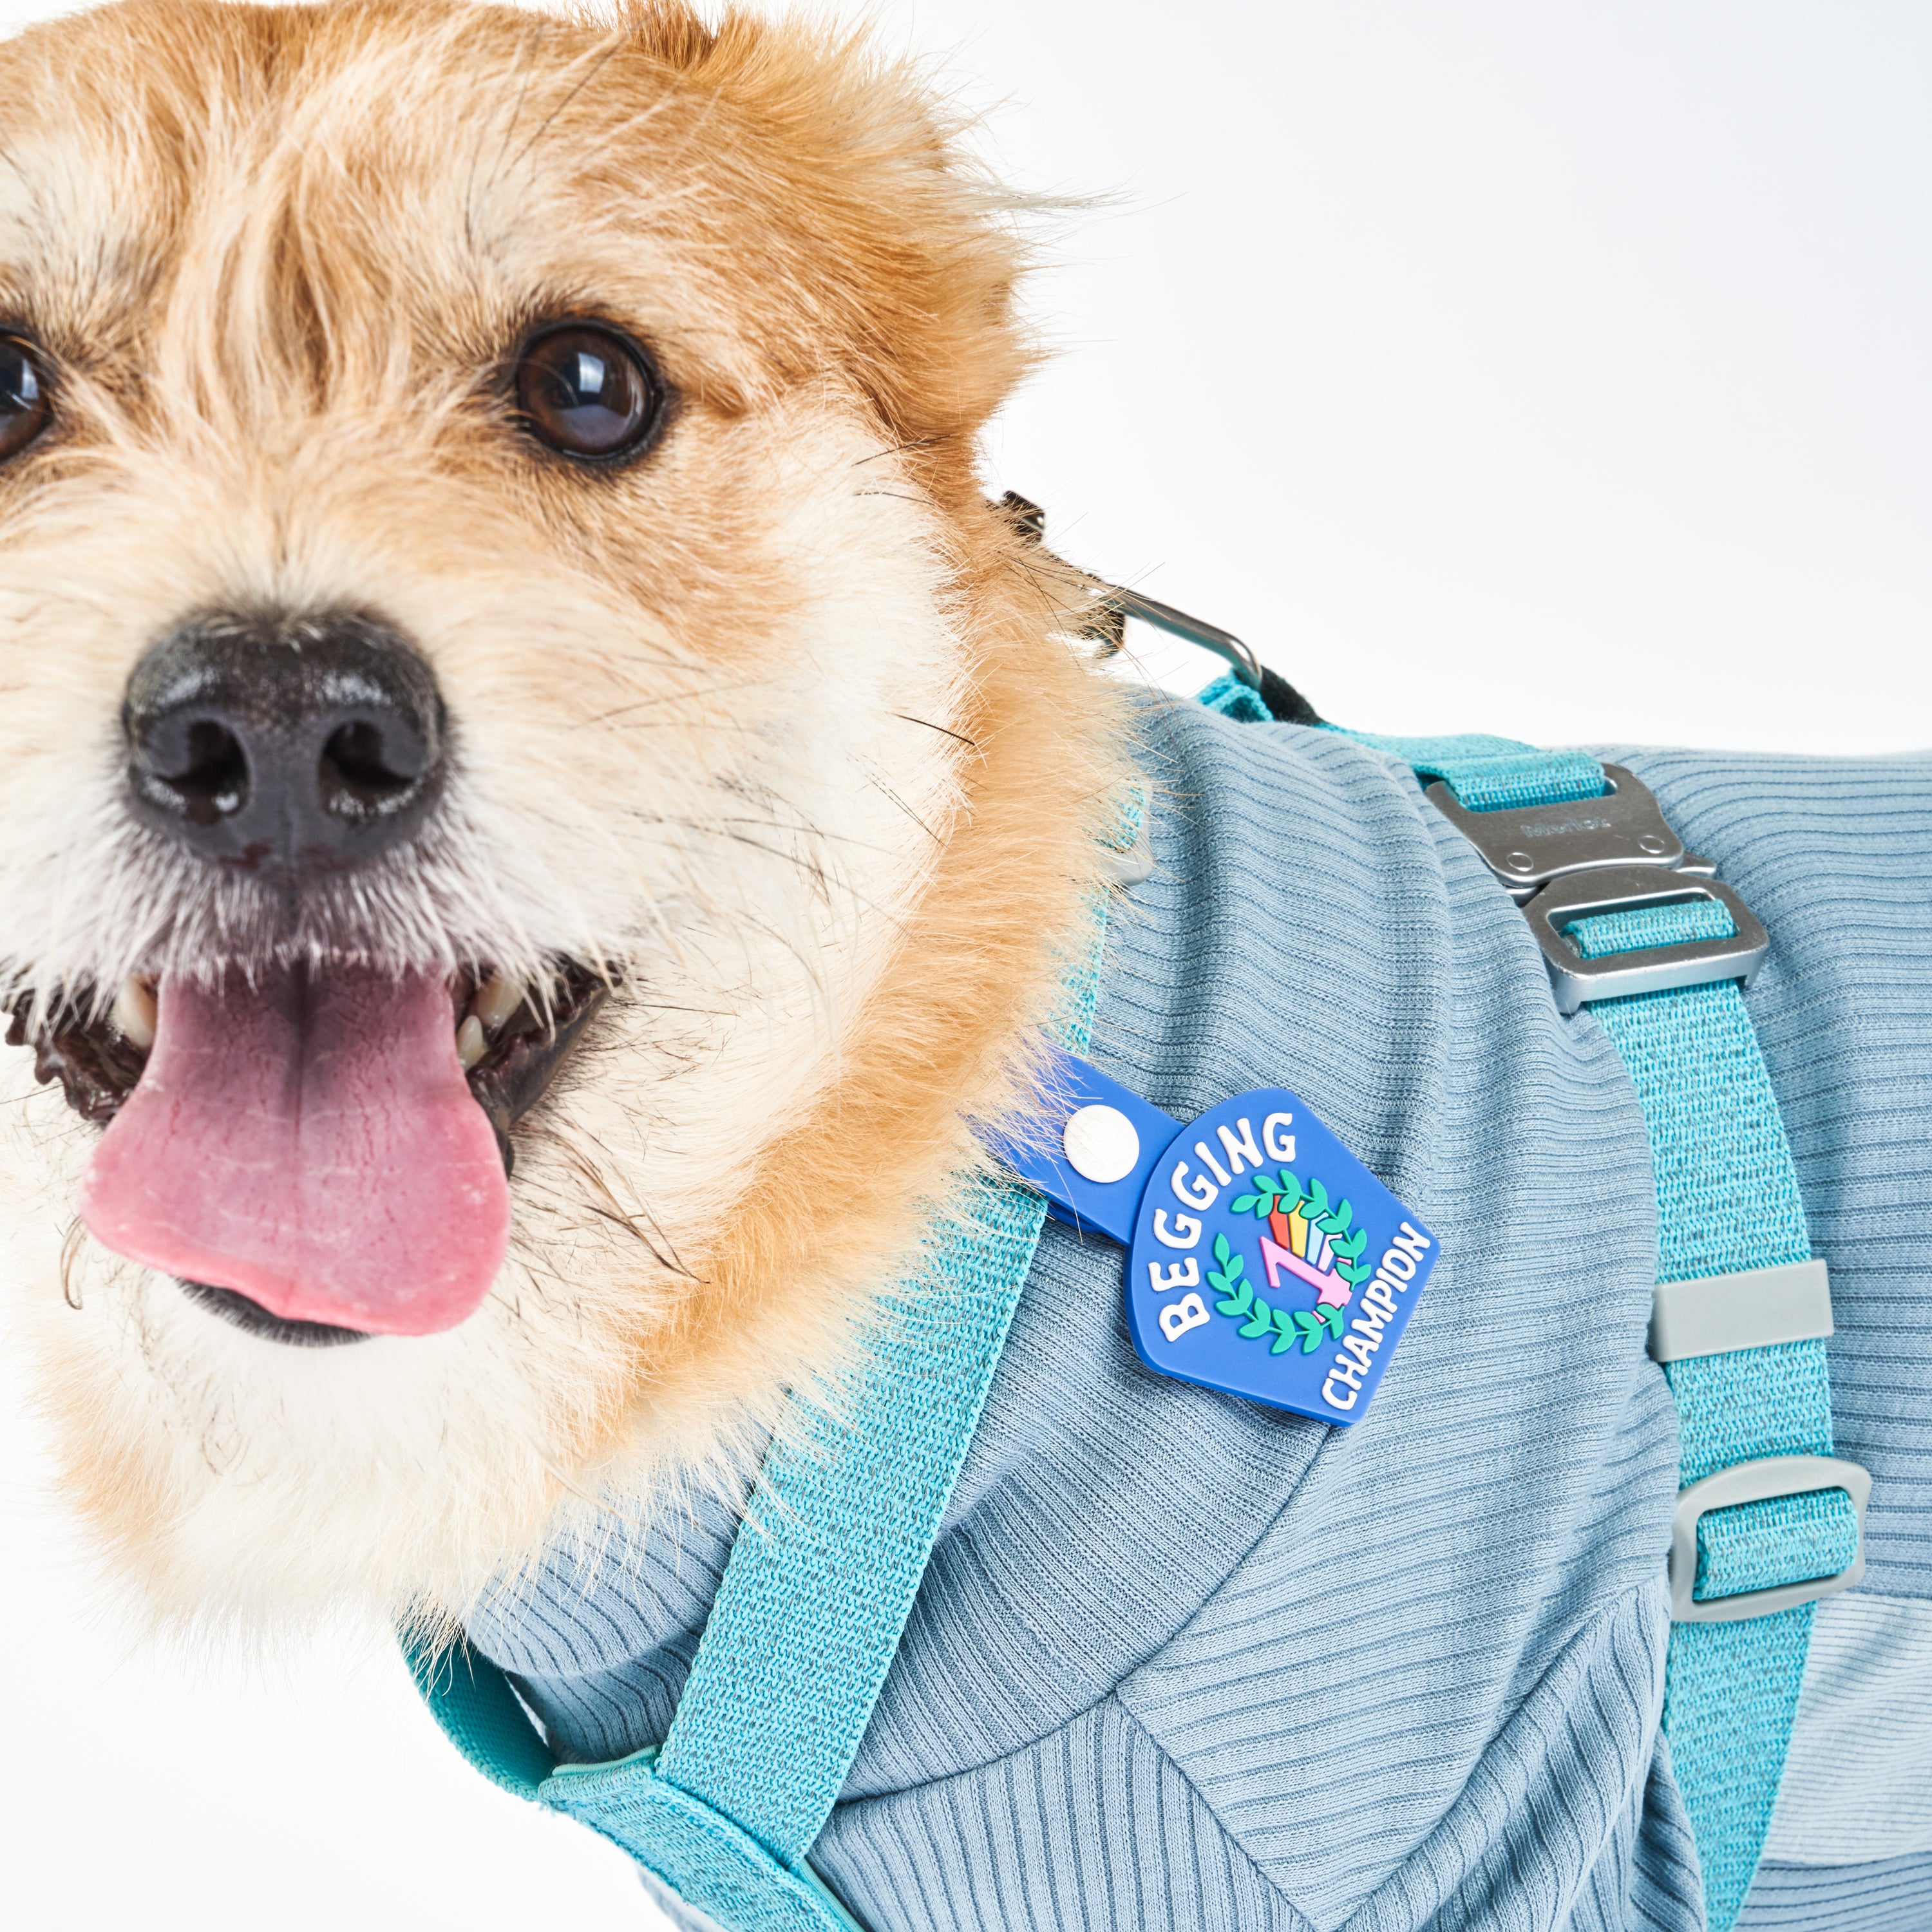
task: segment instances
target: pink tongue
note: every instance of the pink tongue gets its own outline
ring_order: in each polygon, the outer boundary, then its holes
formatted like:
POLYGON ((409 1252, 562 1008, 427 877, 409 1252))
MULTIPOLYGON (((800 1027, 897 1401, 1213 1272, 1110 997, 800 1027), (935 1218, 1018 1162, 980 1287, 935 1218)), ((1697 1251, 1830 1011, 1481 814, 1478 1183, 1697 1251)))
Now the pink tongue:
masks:
POLYGON ((182 1279, 238 1291, 280 1317, 401 1335, 438 1332, 465 1319, 488 1291, 506 1252, 510 1215, 508 1188, 493 1129, 469 1090, 456 1052, 452 999, 440 980, 420 976, 398 980, 345 968, 320 979, 285 972, 252 988, 233 976, 214 992, 170 980, 160 988, 158 1035, 142 1076, 96 1149, 82 1186, 80 1212, 91 1232, 116 1252, 182 1279))

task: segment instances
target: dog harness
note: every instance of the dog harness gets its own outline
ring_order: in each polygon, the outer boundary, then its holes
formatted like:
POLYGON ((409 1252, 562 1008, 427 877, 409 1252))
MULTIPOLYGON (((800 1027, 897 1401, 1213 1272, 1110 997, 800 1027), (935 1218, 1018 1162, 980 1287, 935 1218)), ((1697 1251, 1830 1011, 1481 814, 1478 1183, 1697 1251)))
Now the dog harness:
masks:
MULTIPOLYGON (((1465 833, 1536 930, 1563 1011, 1588 1004, 1630 1072, 1650 1138, 1660 1229, 1651 1342, 1678 1408, 1682 1480, 1670 1568, 1672 1610, 1664 1720, 1673 1770, 1696 1835, 1708 1927, 1728 1932, 1763 1846, 1797 1702, 1815 1600, 1858 1580, 1865 1472, 1834 1457, 1822 1338, 1832 1331, 1822 1264, 1813 1260, 1794 1170, 1765 1066, 1736 986, 1763 957, 1764 935, 1737 896, 1685 853, 1646 789, 1622 768, 1490 739, 1358 739, 1433 779, 1429 795, 1465 833)), ((920 1276, 890 1300, 866 1383, 850 1400, 862 1432, 802 1401, 800 1430, 772 1449, 731 1552, 674 1717, 660 1745, 608 1763, 557 1765, 502 1670, 468 1644, 410 1652, 419 1688, 452 1741, 494 1782, 588 1823, 635 1858, 675 1922, 750 1932, 855 1927, 807 1862, 857 1752, 920 1586, 1040 1236, 1045 1204, 1012 1182, 980 1182, 968 1218, 932 1238, 920 1276)), ((1055 1037, 1074 1054, 1086 1047, 1098 978, 1098 946, 1076 968, 1055 1037)), ((1225 716, 1265 715, 1244 688, 1205 694, 1225 716)))
POLYGON ((1672 1619, 1663 1724, 1699 1852, 1708 1932, 1729 1932, 1742 1906, 1768 1834, 1802 1686, 1815 1602, 1858 1582, 1869 1473, 1834 1456, 1825 1340, 1834 1332, 1825 1262, 1813 1257, 1794 1164, 1766 1065, 1741 994, 1769 950, 1766 933, 1736 893, 1683 847, 1647 789, 1630 771, 1575 753, 1541 754, 1510 741, 1478 737, 1417 740, 1362 736, 1432 781, 1426 794, 1468 838, 1532 924, 1562 1012, 1589 1006, 1635 1083, 1651 1144, 1659 1209, 1658 1284, 1648 1340, 1678 1407, 1682 1481, 1669 1560, 1672 1619))
MULTIPOLYGON (((816 1403, 796 1400, 805 1426, 768 1453, 670 1726, 662 1744, 610 1764, 555 1766, 502 1671, 464 1642, 438 1652, 405 1642, 418 1687, 450 1739, 493 1782, 588 1824, 635 1859, 674 1923, 742 1932, 861 1932, 806 1858, 838 1797, 883 1686, 980 1414, 1046 1214, 1045 1200, 1015 1181, 980 1179, 952 1225, 932 1241, 920 1274, 885 1300, 865 1376, 842 1404, 866 1421, 856 1430, 816 1403)), ((1102 932, 1099 919, 1084 958, 1076 964, 1054 1036, 1070 1052, 1087 1044, 1098 985, 1102 932)), ((1136 811, 1120 836, 1130 848, 1139 827, 1136 811)))

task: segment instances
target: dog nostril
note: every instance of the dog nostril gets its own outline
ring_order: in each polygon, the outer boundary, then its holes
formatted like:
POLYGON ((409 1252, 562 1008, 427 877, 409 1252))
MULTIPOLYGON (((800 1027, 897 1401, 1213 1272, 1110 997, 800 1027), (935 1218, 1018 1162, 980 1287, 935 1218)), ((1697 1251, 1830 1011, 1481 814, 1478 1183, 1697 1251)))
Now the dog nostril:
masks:
POLYGON ((392 759, 382 728, 368 721, 357 720, 339 727, 326 741, 318 765, 318 785, 324 809, 340 818, 353 820, 377 816, 406 802, 422 776, 421 760, 409 757, 406 748, 392 759), (396 764, 410 768, 397 770, 396 764))
POLYGON ((185 760, 181 770, 150 772, 151 778, 173 794, 184 815, 193 824, 206 826, 240 810, 248 800, 249 768, 242 746, 232 731, 215 721, 202 720, 189 725, 184 739, 185 760))
POLYGON ((406 640, 376 619, 351 613, 234 614, 217 613, 191 620, 152 649, 131 673, 122 713, 133 806, 145 824, 209 858, 253 871, 264 866, 331 872, 364 864, 412 836, 435 809, 444 780, 446 718, 433 672, 406 640))

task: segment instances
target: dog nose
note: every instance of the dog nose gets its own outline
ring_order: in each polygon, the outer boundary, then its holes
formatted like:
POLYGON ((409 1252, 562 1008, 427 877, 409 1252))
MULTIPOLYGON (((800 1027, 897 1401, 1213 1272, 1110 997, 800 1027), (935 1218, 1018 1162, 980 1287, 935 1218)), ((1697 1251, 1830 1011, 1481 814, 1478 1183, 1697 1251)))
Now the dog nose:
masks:
POLYGON ((441 788, 445 710, 430 667, 399 634, 376 620, 350 613, 316 616, 206 616, 186 624, 146 653, 130 676, 122 710, 130 788, 140 816, 204 856, 244 866, 338 871, 366 861, 410 836, 423 821, 441 788))

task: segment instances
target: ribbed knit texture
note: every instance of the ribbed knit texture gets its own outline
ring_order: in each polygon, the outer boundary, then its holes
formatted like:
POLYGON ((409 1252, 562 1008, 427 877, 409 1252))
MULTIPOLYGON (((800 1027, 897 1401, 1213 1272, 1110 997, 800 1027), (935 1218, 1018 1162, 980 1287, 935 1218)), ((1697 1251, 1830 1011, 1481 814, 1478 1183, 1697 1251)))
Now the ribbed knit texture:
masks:
POLYGON ((1831 1865, 1881 1860, 1932 1851, 1932 1599, 1878 1598, 1861 1588, 1820 1604, 1815 1616, 1803 1694, 1791 1751, 1766 1855, 1781 1863, 1831 1865))
MULTIPOLYGON (((1642 1351, 1657 1251, 1650 1158, 1635 1094, 1597 1023, 1556 1016, 1534 938, 1473 852, 1389 758, 1327 732, 1226 721, 1184 706, 1145 718, 1157 873, 1116 911, 1090 1058, 1181 1118, 1244 1088, 1286 1082, 1441 1236, 1443 1258, 1367 1419, 1344 1432, 1153 1376, 1134 1358, 1121 1322, 1121 1255, 1049 1222, 931 1567, 815 1866, 872 1932, 909 1928, 1313 1928, 1697 1927, 1698 1870, 1658 1739, 1667 1615, 1661 1573, 1678 1456, 1670 1392, 1642 1351)), ((644 1537, 620 1528, 592 1572, 561 1552, 529 1587, 476 1619, 474 1640, 514 1672, 566 1759, 605 1760, 660 1740, 731 1529, 728 1511, 667 1510, 644 1537)), ((1730 842, 1696 836, 1778 935, 1783 892, 1802 897, 1835 854, 1808 832, 1809 864, 1754 892, 1732 852, 1812 822, 1849 782, 1867 787, 1846 837, 1862 837, 1877 806, 1870 768, 1780 767, 1785 801, 1730 842)), ((1931 1028, 1871 1056, 1855 1029, 1825 1064, 1840 1100, 1924 1108, 1931 1028)), ((1873 1280, 1862 1250, 1834 1253, 1830 1204, 1814 1216, 1846 1334, 1873 1280)), ((1925 856, 1898 864, 1888 917, 1900 933, 1928 925, 1925 856)), ((1828 990, 1850 968, 1829 933, 1802 970, 1828 990)), ((1899 812, 1928 772, 1882 765, 1899 812)), ((1930 1195, 1924 1142, 1896 1144, 1930 1195)), ((1809 1114, 1793 1139, 1808 1190, 1809 1114)), ((1774 1080, 1790 1030, 1766 1034, 1774 1080)), ((1760 986, 1788 992, 1777 952, 1760 986)), ((1736 780, 1740 814, 1765 776, 1736 780)))
POLYGON ((1932 1856, 1919 1856, 1830 1868, 1784 1864, 1766 1862, 1736 1932, 1919 1932, 1932 1924, 1932 1856))

